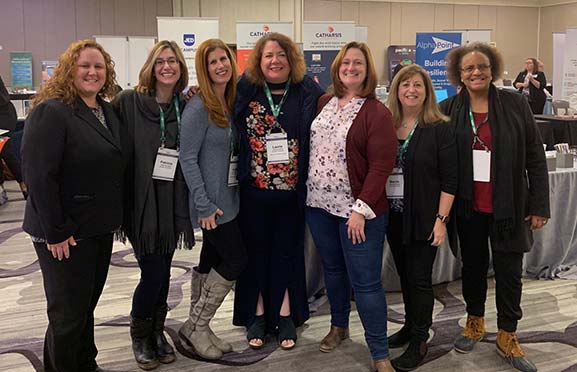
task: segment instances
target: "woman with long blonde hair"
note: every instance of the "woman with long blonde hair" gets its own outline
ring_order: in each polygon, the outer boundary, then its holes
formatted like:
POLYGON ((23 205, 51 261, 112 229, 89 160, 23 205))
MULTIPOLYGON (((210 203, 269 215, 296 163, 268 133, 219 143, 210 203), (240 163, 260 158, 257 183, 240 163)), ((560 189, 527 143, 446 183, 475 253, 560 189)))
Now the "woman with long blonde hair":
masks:
POLYGON ((180 161, 189 190, 191 219, 194 226, 202 228, 203 242, 199 265, 192 270, 191 289, 191 301, 189 317, 180 330, 179 335, 192 346, 197 355, 206 359, 219 359, 224 353, 232 351, 232 346, 215 336, 208 324, 246 265, 246 255, 237 218, 239 210, 239 194, 235 170, 238 153, 237 141, 230 120, 235 98, 237 66, 231 51, 221 39, 208 39, 200 45, 196 54, 196 70, 200 93, 189 101, 183 114, 180 161))

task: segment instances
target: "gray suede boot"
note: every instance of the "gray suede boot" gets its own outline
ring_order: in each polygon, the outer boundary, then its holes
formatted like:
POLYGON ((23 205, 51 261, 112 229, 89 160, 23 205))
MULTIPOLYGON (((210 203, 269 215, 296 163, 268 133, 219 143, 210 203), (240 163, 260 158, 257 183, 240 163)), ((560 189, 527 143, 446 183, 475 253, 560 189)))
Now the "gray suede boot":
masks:
MULTIPOLYGON (((204 283, 205 283, 208 274, 203 274, 198 272, 196 267, 194 267, 191 272, 191 300, 189 313, 189 317, 182 326, 179 331, 179 335, 185 340, 189 338, 194 329, 194 324, 191 318, 193 310, 200 297, 204 283)), ((233 351, 232 345, 217 337, 209 326, 210 338, 212 343, 223 353, 228 353, 233 351)))
POLYGON ((208 275, 202 289, 200 297, 193 309, 186 324, 179 330, 179 334, 194 350, 197 355, 205 359, 213 360, 222 358, 223 351, 214 344, 212 340, 215 337, 209 326, 210 321, 214 316, 217 310, 221 305, 224 299, 231 289, 234 282, 225 279, 212 269, 208 275))

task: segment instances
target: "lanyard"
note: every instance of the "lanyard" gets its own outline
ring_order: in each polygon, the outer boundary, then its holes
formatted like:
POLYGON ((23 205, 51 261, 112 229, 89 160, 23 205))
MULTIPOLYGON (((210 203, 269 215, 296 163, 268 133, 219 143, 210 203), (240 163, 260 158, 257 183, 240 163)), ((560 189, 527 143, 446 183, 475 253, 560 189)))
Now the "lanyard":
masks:
MULTIPOLYGON (((181 125, 181 121, 179 103, 178 98, 176 95, 172 98, 175 106, 177 122, 178 127, 176 144, 177 150, 179 147, 179 137, 181 125)), ((159 105, 160 120, 161 138, 161 147, 164 148, 165 146, 166 135, 165 134, 166 130, 164 113, 161 106, 159 105)))
MULTIPOLYGON (((483 147, 485 151, 489 152, 488 148, 478 135, 477 127, 475 124, 473 115, 471 107, 469 107, 469 116, 470 122, 474 136, 472 146, 473 149, 477 141, 483 147)), ((479 125, 479 128, 484 124, 488 122, 489 117, 488 113, 487 115, 479 125)))
POLYGON ((406 139, 402 146, 399 147, 398 152, 398 158, 401 159, 406 151, 409 143, 418 124, 418 119, 414 124, 406 139))
POLYGON ((270 90, 267 84, 265 82, 264 90, 270 106, 274 117, 275 117, 276 121, 273 127, 279 126, 280 128, 280 124, 278 124, 278 117, 280 113, 281 108, 285 100, 289 90, 291 80, 290 77, 285 86, 284 92, 282 97, 281 100, 278 105, 274 104, 270 90))

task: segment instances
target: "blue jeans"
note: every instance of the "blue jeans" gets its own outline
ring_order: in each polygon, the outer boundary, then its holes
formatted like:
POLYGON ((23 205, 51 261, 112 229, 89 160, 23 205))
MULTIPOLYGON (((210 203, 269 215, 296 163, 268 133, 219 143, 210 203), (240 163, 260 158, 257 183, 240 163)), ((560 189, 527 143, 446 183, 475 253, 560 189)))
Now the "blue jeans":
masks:
POLYGON ((382 262, 385 233, 388 218, 386 214, 365 222, 365 242, 354 245, 347 235, 347 219, 335 216, 322 209, 307 207, 305 211, 305 216, 317 249, 320 255, 323 266, 325 284, 331 308, 331 324, 336 327, 347 328, 349 323, 351 284, 354 289, 357 308, 365 333, 365 339, 368 345, 372 358, 378 360, 389 357, 387 337, 387 306, 385 294, 381 280, 382 262))

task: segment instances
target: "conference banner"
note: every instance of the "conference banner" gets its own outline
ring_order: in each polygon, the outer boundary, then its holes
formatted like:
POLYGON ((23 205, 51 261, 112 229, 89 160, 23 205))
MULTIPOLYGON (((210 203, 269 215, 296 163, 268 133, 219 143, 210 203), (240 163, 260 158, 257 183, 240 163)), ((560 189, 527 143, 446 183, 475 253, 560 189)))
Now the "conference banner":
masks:
POLYGON ((388 66, 389 79, 392 84, 395 69, 399 66, 397 70, 404 66, 409 65, 415 63, 415 55, 416 45, 392 45, 387 48, 387 61, 386 65, 388 66))
POLYGON ((416 52, 415 50, 416 63, 420 65, 429 73, 435 90, 439 92, 438 97, 456 95, 456 88, 451 85, 446 76, 446 62, 445 57, 454 48, 459 47, 462 43, 462 36, 460 32, 435 32, 433 33, 417 33, 416 38, 416 52))
POLYGON ((237 53, 236 53, 239 75, 243 73, 245 69, 247 60, 250 53, 259 39, 263 36, 269 33, 274 32, 280 33, 285 35, 294 40, 293 22, 237 22, 236 27, 237 53))
POLYGON ((32 56, 32 52, 11 52, 10 55, 11 81, 11 85, 13 89, 20 90, 25 89, 29 90, 33 90, 33 79, 32 56))
POLYGON ((563 90, 562 88, 563 84, 564 64, 565 42, 566 35, 564 31, 563 33, 553 33, 553 73, 552 86, 554 87, 553 92, 553 96, 554 100, 563 100, 563 90))
POLYGON ((175 41, 179 46, 183 53, 189 73, 189 85, 197 85, 195 65, 195 55, 199 45, 204 41, 211 38, 219 38, 219 23, 218 18, 173 17, 157 17, 158 33, 158 40, 168 40, 175 41))
POLYGON ((302 35, 304 56, 307 67, 307 74, 313 78, 324 90, 331 84, 330 71, 331 64, 341 48, 348 42, 355 40, 356 33, 355 24, 352 22, 304 22, 303 25, 302 35))
POLYGON ((565 36, 564 62, 563 64, 564 68, 562 90, 562 98, 570 103, 570 107, 577 110, 577 28, 567 29, 565 36))

